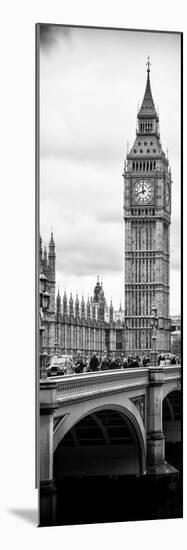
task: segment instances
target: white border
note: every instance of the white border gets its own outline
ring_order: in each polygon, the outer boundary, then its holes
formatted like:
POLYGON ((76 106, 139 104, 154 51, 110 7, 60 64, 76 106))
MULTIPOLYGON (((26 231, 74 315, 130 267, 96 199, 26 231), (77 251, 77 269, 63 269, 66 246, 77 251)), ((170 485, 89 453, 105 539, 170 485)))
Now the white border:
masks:
MULTIPOLYGON (((20 549, 38 548, 45 545, 46 550, 57 544, 61 544, 66 548, 86 549, 105 548, 141 548, 154 550, 166 546, 175 549, 184 547, 186 520, 171 520, 90 526, 45 528, 36 529, 31 519, 36 517, 37 496, 34 487, 35 403, 34 332, 35 328, 34 309, 34 211, 35 207, 34 194, 34 180, 35 174, 34 159, 34 130, 35 110, 34 97, 35 57, 35 34, 34 23, 39 22, 60 23, 130 28, 185 31, 185 2, 179 0, 175 6, 160 0, 155 2, 135 0, 131 5, 123 0, 113 2, 97 0, 93 2, 84 1, 36 0, 29 3, 22 0, 11 2, 7 0, 1 12, 1 106, 2 110, 1 123, 1 165, 3 169, 0 186, 3 191, 1 219, 2 224, 1 233, 1 297, 3 304, 1 311, 1 445, 1 534, 6 548, 18 545, 20 549), (30 509, 30 522, 26 519, 30 509)), ((184 35, 184 51, 185 91, 186 89, 186 41, 184 35)), ((186 407, 184 398, 184 421, 186 414, 186 407)), ((183 118, 186 119, 186 104, 183 118)), ((184 201, 186 193, 184 184, 184 201)))

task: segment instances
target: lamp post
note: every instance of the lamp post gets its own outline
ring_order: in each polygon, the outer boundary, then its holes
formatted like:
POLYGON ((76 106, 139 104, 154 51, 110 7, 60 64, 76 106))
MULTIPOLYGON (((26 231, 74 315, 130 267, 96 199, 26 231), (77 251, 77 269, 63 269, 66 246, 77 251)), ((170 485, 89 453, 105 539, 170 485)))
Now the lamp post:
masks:
POLYGON ((126 338, 127 348, 127 352, 129 349, 129 329, 127 321, 125 325, 126 333, 126 338))
POLYGON ((151 355, 152 357, 151 366, 157 366, 157 360, 156 343, 157 331, 158 325, 157 308, 154 306, 152 306, 151 311, 151 318, 152 336, 152 350, 151 355))
POLYGON ((55 343, 55 353, 57 357, 60 357, 61 353, 60 352, 60 347, 59 340, 60 339, 56 338, 55 343))
POLYGON ((47 277, 41 271, 40 278, 39 290, 40 296, 39 319, 40 335, 40 376, 41 378, 45 378, 47 377, 46 364, 47 353, 43 351, 43 335, 45 328, 42 323, 43 319, 44 313, 49 307, 50 295, 47 291, 46 289, 47 285, 47 277))
POLYGON ((124 319, 124 324, 125 340, 125 354, 128 349, 128 325, 126 321, 124 319))

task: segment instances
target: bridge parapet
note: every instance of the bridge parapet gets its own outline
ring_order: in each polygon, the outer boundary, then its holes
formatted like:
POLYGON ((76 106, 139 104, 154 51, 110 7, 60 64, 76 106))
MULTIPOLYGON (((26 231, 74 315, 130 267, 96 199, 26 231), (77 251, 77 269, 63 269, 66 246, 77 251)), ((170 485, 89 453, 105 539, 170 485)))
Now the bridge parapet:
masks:
POLYGON ((101 397, 106 394, 111 395, 112 393, 127 392, 131 390, 139 389, 148 385, 148 368, 140 369, 133 369, 115 371, 111 371, 79 375, 78 378, 74 376, 59 383, 57 389, 57 399, 61 404, 64 403, 77 401, 77 399, 87 399, 98 396, 101 397))
POLYGON ((65 404, 68 404, 98 396, 101 397, 103 395, 121 392, 126 392, 147 387, 149 383, 149 368, 139 368, 135 369, 130 369, 87 373, 76 375, 69 375, 41 381, 40 388, 40 405, 41 409, 46 408, 47 403, 53 407, 65 404))
POLYGON ((42 409, 49 405, 53 408, 59 404, 74 402, 80 399, 88 399, 97 395, 116 393, 122 391, 127 392, 132 389, 140 389, 144 387, 160 384, 165 386, 163 394, 167 393, 167 385, 170 390, 172 384, 179 384, 181 376, 181 365, 173 365, 165 367, 151 367, 120 370, 108 371, 103 371, 55 377, 53 379, 41 380, 40 385, 40 405, 42 409))
POLYGON ((173 379, 178 379, 178 381, 181 377, 181 365, 170 365, 172 366, 168 366, 164 367, 164 383, 165 383, 173 379))
POLYGON ((162 399, 164 399, 170 392, 176 390, 174 389, 180 390, 181 388, 181 365, 174 365, 172 366, 164 367, 164 382, 162 394, 162 399))
POLYGON ((128 418, 136 423, 137 433, 141 434, 141 440, 145 448, 146 473, 155 475, 169 473, 175 470, 165 462, 165 447, 162 420, 163 401, 168 393, 180 388, 181 365, 172 365, 167 367, 151 367, 87 373, 51 378, 40 381, 40 483, 48 486, 53 480, 53 456, 55 448, 68 429, 76 423, 83 414, 87 415, 92 410, 103 405, 107 407, 117 406, 120 410, 125 409, 128 418), (145 413, 142 418, 141 411, 136 405, 136 401, 143 406, 145 413))

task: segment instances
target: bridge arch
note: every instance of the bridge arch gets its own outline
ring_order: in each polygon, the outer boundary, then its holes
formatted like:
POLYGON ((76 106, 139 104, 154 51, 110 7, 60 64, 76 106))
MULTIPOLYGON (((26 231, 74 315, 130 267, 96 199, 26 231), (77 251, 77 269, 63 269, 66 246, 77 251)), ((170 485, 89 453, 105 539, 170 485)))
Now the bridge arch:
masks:
POLYGON ((144 474, 146 466, 146 446, 145 429, 141 415, 133 402, 129 399, 123 397, 123 403, 120 402, 119 396, 113 396, 113 400, 109 402, 105 399, 102 398, 98 404, 98 400, 91 403, 89 402, 81 403, 81 408, 79 404, 73 407, 71 412, 67 413, 62 421, 58 424, 54 433, 54 453, 57 454, 59 447, 63 445, 63 439, 65 442, 66 435, 71 432, 73 436, 76 445, 76 429, 85 418, 92 417, 95 421, 102 433, 105 443, 111 443, 107 440, 108 436, 105 427, 102 422, 102 418, 106 411, 110 411, 119 415, 123 419, 124 423, 130 432, 132 437, 136 443, 138 451, 139 470, 138 474, 144 474))
POLYGON ((172 392, 177 391, 181 391, 181 381, 179 380, 174 380, 172 381, 171 381, 165 385, 164 385, 162 393, 162 403, 166 397, 172 392))

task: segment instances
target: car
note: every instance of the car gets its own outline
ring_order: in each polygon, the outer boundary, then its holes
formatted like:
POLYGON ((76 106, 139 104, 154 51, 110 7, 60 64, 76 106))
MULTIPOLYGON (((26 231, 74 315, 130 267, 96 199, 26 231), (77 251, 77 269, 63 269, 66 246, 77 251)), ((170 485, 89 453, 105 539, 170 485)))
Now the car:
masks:
POLYGON ((70 355, 62 355, 60 356, 54 355, 51 359, 50 365, 47 368, 47 376, 57 376, 66 374, 74 373, 73 360, 72 356, 70 355))

